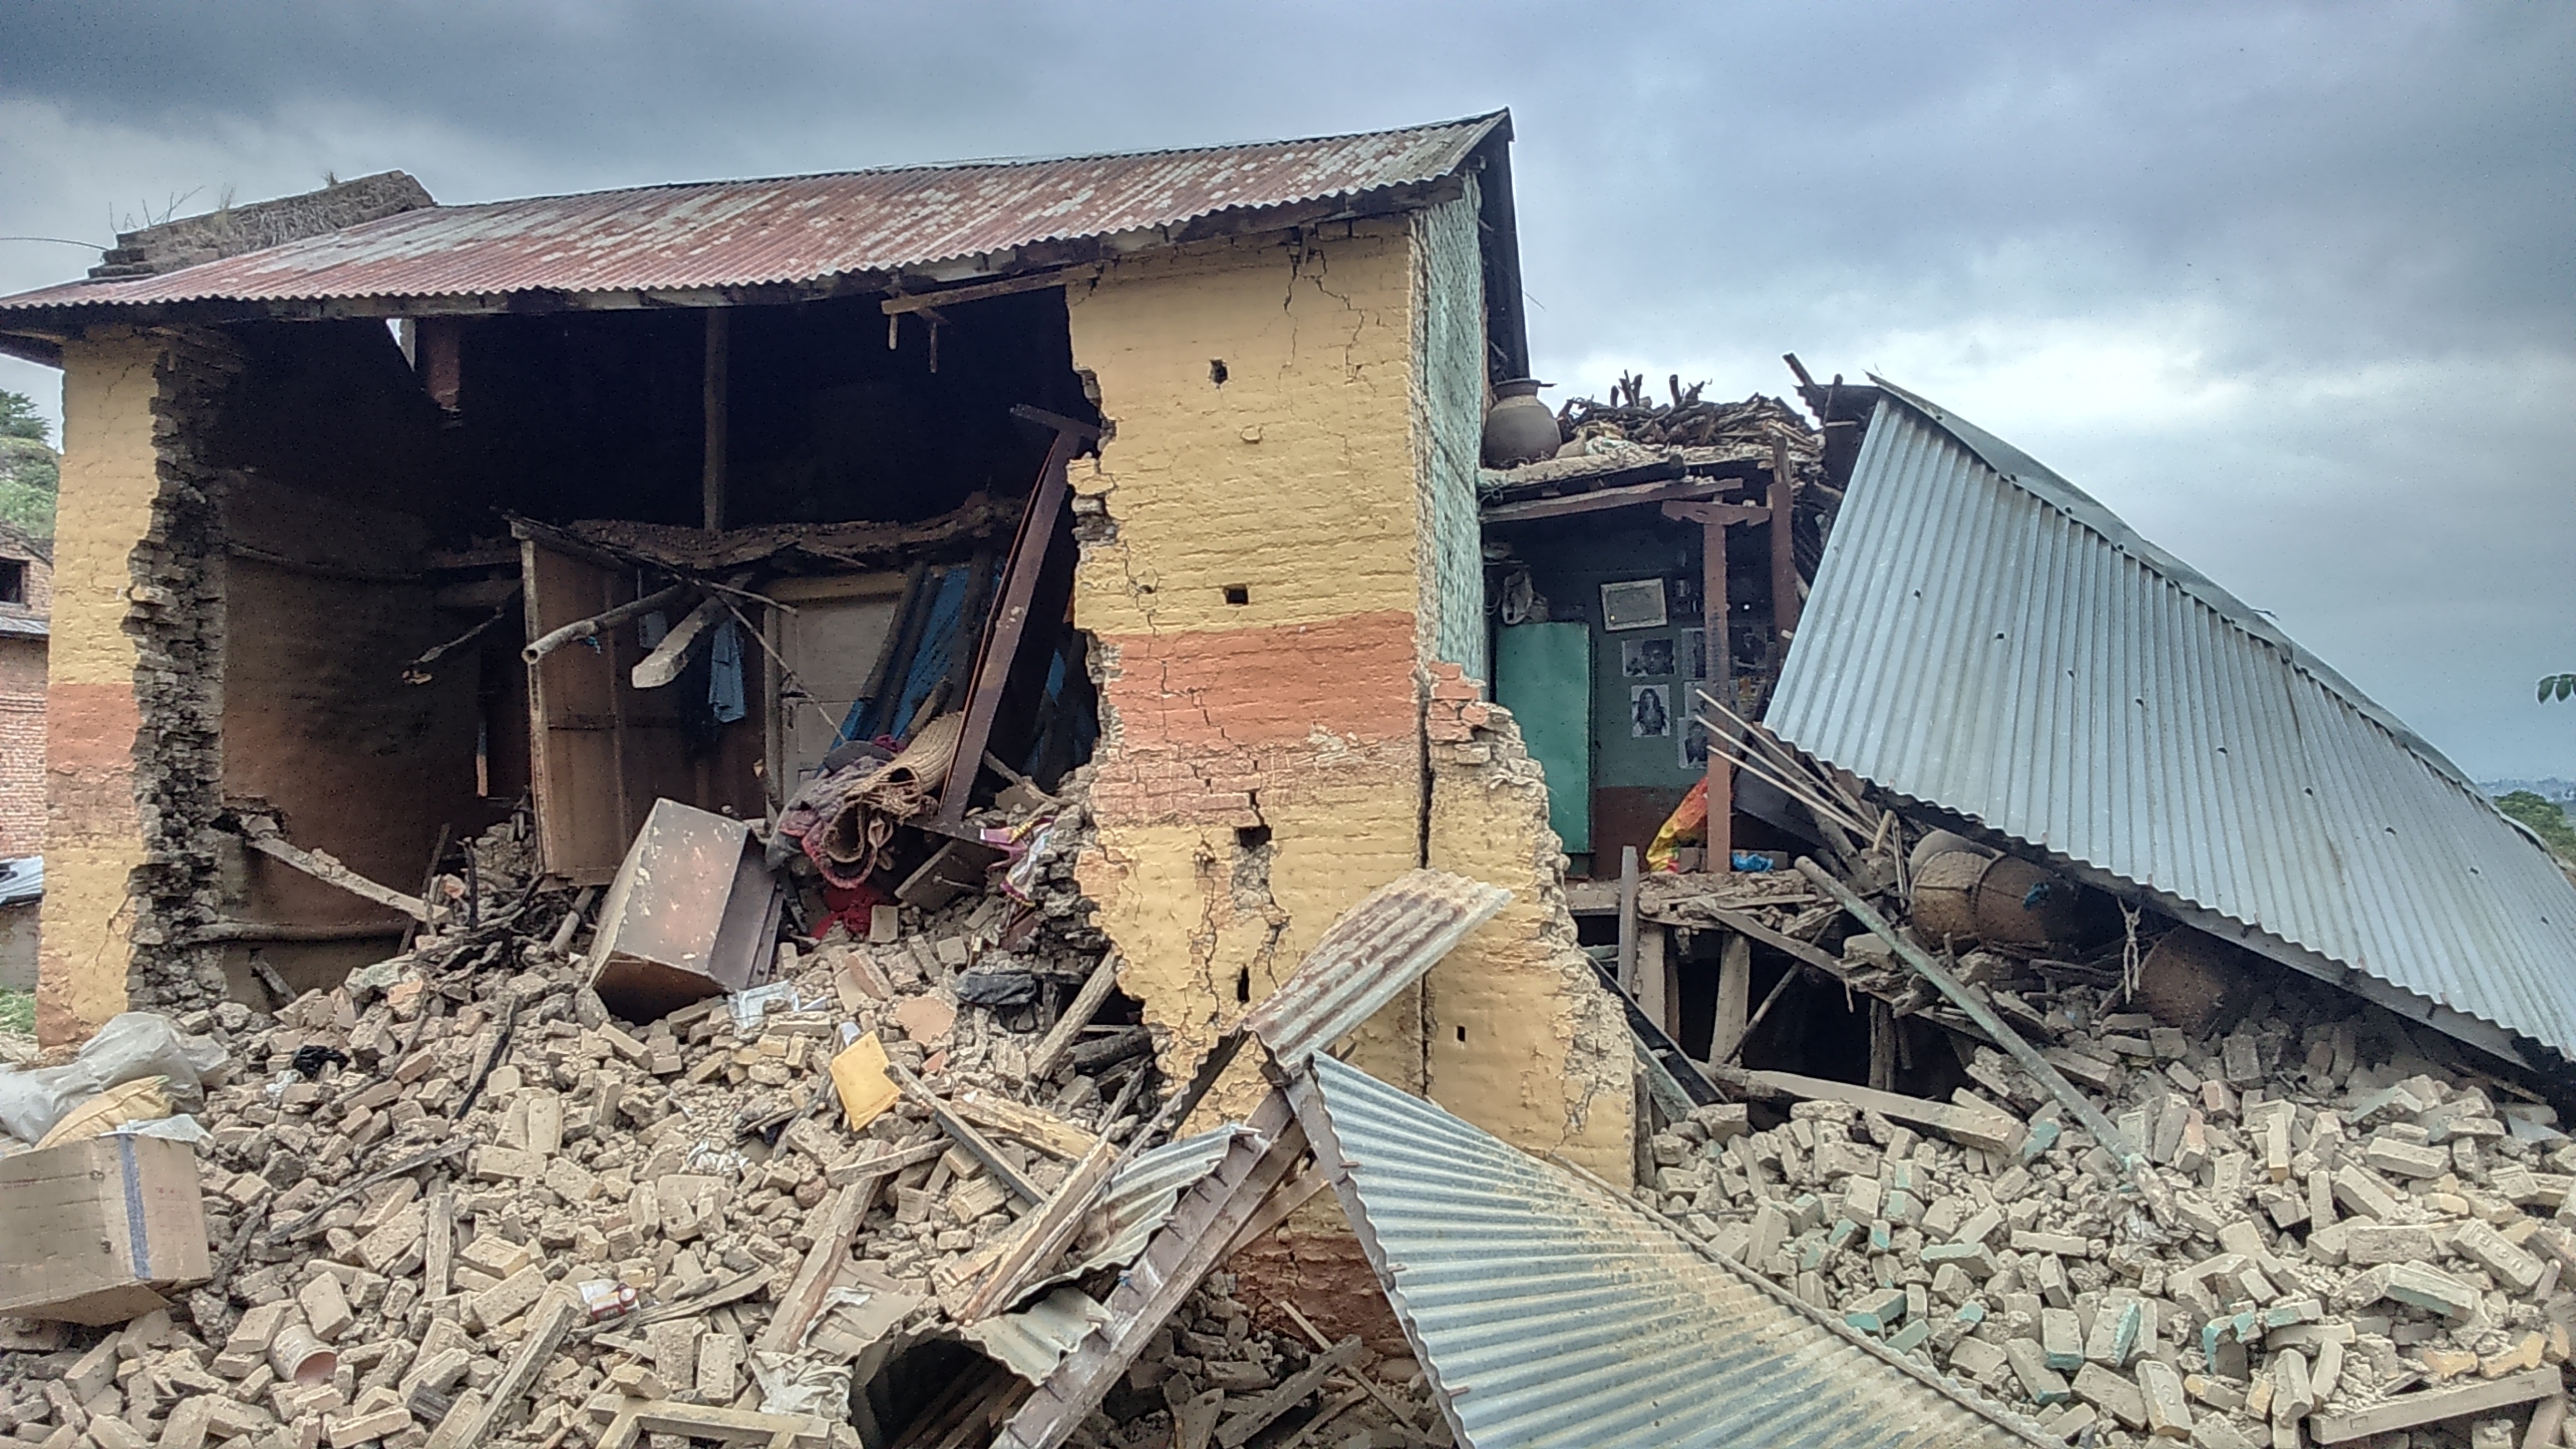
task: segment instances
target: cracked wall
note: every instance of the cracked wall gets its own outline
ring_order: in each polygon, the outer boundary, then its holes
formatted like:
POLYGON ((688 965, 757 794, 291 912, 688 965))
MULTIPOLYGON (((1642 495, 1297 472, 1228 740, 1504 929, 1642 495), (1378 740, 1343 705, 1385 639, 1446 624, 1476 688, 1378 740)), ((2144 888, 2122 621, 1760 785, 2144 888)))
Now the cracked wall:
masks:
POLYGON ((217 395, 240 365, 229 346, 214 332, 109 328, 66 345, 64 455, 55 544, 54 603, 47 698, 47 874, 38 1006, 40 1035, 49 1042, 78 1040, 129 1004, 183 1009, 219 999, 224 985, 211 950, 185 945, 170 924, 202 914, 212 903, 214 853, 206 834, 219 801, 217 730, 222 615, 219 560, 211 559, 215 482, 196 454, 217 395))
MULTIPOLYGON (((1097 460, 1074 469, 1086 539, 1076 590, 1076 622, 1092 634, 1104 714, 1092 797, 1101 839, 1080 874, 1125 962, 1121 984, 1167 1034, 1165 1062, 1184 1071, 1216 1034, 1269 992, 1342 908, 1419 861, 1423 784, 1417 686, 1417 481, 1410 427, 1413 271, 1410 232, 1401 218, 1313 234, 1225 240, 1132 257, 1068 298, 1076 363, 1094 379, 1111 431, 1097 460)), ((1362 1029, 1354 1059, 1374 1074, 1420 1089, 1419 1011, 1405 1000, 1362 1029)), ((1216 1105, 1239 1110, 1258 1087, 1240 1070, 1216 1105)))
POLYGON ((1543 770, 1528 754, 1509 711, 1481 701, 1482 688, 1453 664, 1436 664, 1427 719, 1431 774, 1429 865, 1510 889, 1513 901, 1431 971, 1425 986, 1427 1096, 1515 1145, 1541 1155, 1559 1154, 1622 1187, 1634 1176, 1634 1056, 1627 1023, 1579 946, 1563 892, 1565 856, 1550 823, 1543 770))

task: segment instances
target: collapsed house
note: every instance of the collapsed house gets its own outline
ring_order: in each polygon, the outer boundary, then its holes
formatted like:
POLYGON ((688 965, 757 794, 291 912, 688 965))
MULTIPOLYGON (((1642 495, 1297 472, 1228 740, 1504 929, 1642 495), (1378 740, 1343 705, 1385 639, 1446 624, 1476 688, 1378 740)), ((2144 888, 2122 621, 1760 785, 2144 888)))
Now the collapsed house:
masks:
POLYGON ((692 185, 448 208, 397 173, 130 234, 88 280, 0 301, 0 346, 66 370, 40 1021, 56 1065, 0 1077, 0 1200, 48 1206, 0 1255, 1 1430, 44 1445, 747 1441, 891 1445, 2250 1441, 2561 1432, 2576 1150, 2556 1127, 2575 1035, 2576 887, 2436 753, 2264 621, 2019 452, 1894 386, 1798 381, 1804 406, 1621 386, 1550 415, 1527 380, 1504 116, 1392 133, 1208 150, 692 185))

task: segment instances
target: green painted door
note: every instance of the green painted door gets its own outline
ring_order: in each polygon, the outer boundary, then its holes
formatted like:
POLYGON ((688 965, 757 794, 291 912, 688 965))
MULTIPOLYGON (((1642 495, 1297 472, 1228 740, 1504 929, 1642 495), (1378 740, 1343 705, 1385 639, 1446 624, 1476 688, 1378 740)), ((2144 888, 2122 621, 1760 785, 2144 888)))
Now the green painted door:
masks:
POLYGON ((1495 667, 1497 701, 1512 712, 1520 726, 1527 750, 1545 769, 1552 824, 1570 855, 1590 852, 1592 653, 1592 632, 1586 622, 1525 623, 1499 629, 1495 667))

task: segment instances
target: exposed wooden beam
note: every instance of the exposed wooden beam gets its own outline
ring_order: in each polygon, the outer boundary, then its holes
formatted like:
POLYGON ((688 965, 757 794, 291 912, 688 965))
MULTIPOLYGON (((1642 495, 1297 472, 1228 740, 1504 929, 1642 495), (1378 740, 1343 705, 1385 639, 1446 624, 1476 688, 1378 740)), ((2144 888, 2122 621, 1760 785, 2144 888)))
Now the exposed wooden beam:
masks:
POLYGON ((919 293, 898 293, 880 303, 882 312, 890 316, 1011 295, 1060 288, 1098 277, 1103 269, 1098 266, 1083 266, 919 293))
POLYGON ((1735 485, 1733 480, 1689 479, 1602 489, 1593 492, 1494 505, 1481 510, 1481 520, 1487 525, 1530 521, 1583 514, 1624 507, 1682 502, 1712 498, 1735 485))

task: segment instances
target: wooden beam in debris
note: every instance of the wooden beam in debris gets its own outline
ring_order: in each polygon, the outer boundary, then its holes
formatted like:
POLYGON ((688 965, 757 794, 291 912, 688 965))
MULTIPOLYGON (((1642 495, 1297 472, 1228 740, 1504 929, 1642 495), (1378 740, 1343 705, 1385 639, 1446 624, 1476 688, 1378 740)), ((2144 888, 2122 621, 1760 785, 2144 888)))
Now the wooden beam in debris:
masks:
POLYGON ((2003 1113, 1911 1097, 1855 1084, 1782 1072, 1719 1068, 1713 1072, 1719 1082, 1752 1096, 1837 1102, 1878 1113, 1894 1120, 1932 1129, 1962 1144, 1998 1154, 2018 1148, 2024 1135, 2023 1123, 2003 1113))
POLYGON ((2562 1371, 2552 1366, 2519 1372, 2487 1382, 2394 1395, 2366 1409, 2344 1414, 2314 1414, 2306 1422, 2310 1435, 2320 1444, 2342 1443, 2470 1415, 2489 1413, 2562 1393, 2562 1371))
POLYGON ((661 642, 630 670, 630 681, 636 689, 652 689, 668 685, 682 673, 700 641, 713 626, 729 614, 729 603, 721 597, 708 597, 665 635, 661 642))
POLYGON ((1692 502, 1670 502, 1663 506, 1662 513, 1669 519, 1719 527, 1736 524, 1766 522, 1771 514, 1766 505, 1739 503, 1692 502))
POLYGON ((592 638, 622 622, 676 604, 691 592, 692 586, 681 582, 553 630, 524 646, 522 653, 524 663, 535 664, 565 645, 592 638))
POLYGON ((2165 1188, 2135 1145, 2081 1092, 1984 1003, 1967 990, 1915 943, 1900 933, 1847 886, 1811 861, 1801 858, 1796 867, 1862 925, 1888 943, 1898 959, 1930 983, 2011 1056, 2016 1063, 2075 1116, 2080 1124, 2115 1157, 2146 1198, 2151 1211, 2161 1220, 2171 1206, 2165 1188))
POLYGON ((977 777, 1026 632, 1033 600, 1069 496, 1068 468, 1076 452, 1101 436, 1098 427, 1026 406, 1014 407, 1013 416, 1051 428, 1055 435, 1037 481, 1030 507, 1024 512, 1009 558, 1003 589, 975 659, 959 740, 940 794, 936 823, 948 832, 962 828, 971 789, 977 777))
POLYGON ((1770 518, 1770 571, 1775 649, 1774 660, 1783 660, 1798 623, 1801 605, 1794 551, 1794 474, 1785 436, 1775 434, 1768 499, 1770 518))
POLYGON ((264 817, 253 817, 245 822, 245 843, 252 849, 320 881, 379 904, 401 911, 416 921, 428 921, 429 913, 426 903, 355 873, 327 853, 306 851, 291 844, 280 835, 274 822, 264 817))
POLYGON ((1625 507, 1675 503, 1712 498, 1736 485, 1734 480, 1685 479, 1600 489, 1586 493, 1492 505, 1481 510, 1481 520, 1487 525, 1532 521, 1590 513, 1625 507))

